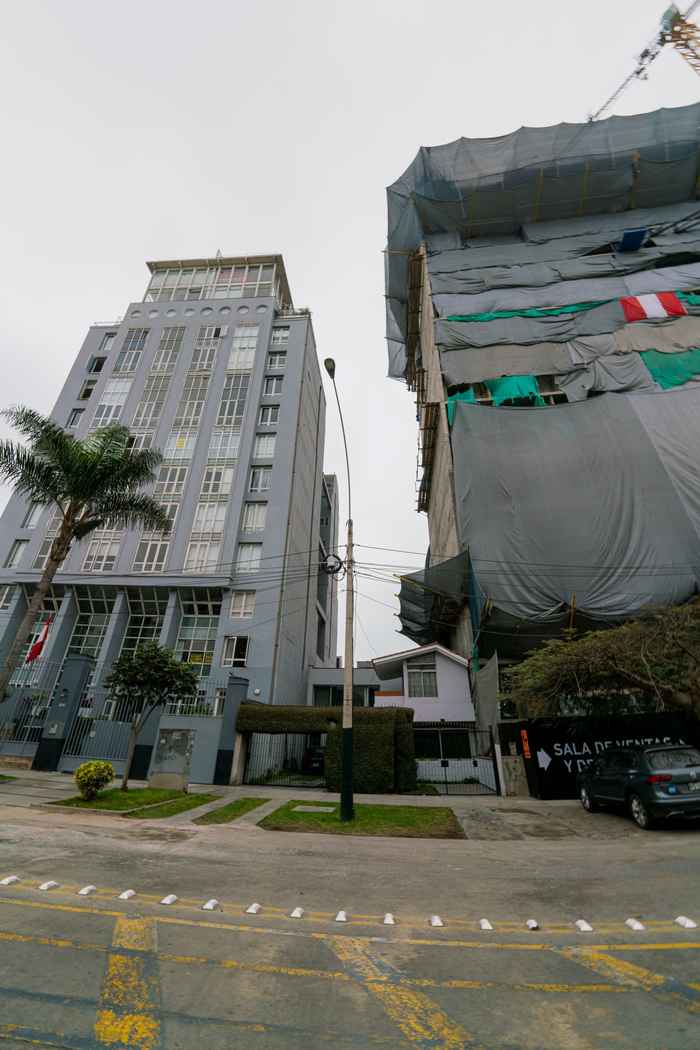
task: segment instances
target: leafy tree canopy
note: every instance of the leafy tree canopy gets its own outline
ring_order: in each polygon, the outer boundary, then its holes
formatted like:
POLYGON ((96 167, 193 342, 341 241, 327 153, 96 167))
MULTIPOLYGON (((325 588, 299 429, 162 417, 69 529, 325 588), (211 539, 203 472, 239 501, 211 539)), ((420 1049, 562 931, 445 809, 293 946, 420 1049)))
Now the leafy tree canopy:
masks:
POLYGON ((153 641, 138 648, 134 654, 124 654, 115 661, 112 671, 105 683, 115 699, 132 701, 138 711, 145 712, 168 701, 188 698, 196 695, 199 679, 196 669, 187 663, 178 661, 171 650, 160 646, 153 641))
POLYGON ((579 638, 550 641, 505 674, 511 688, 510 697, 520 713, 541 716, 563 713, 561 708, 579 698, 582 708, 595 709, 597 699, 608 701, 611 697, 628 698, 628 706, 639 709, 666 709, 688 712, 700 717, 700 599, 685 605, 655 610, 639 618, 612 629, 589 632, 579 638))

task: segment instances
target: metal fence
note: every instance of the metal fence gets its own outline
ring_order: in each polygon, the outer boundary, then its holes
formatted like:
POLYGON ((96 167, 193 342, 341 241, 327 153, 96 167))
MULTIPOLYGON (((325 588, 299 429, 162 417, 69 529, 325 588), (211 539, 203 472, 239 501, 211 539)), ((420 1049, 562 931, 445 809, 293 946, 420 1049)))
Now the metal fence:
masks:
POLYGON ((34 756, 50 710, 53 687, 61 668, 60 661, 35 660, 32 664, 21 664, 13 674, 9 688, 10 697, 0 705, 0 755, 29 758, 34 756))
POLYGON ((278 786, 320 788, 325 786, 324 750, 316 740, 320 734, 283 733, 273 734, 258 733, 251 736, 244 776, 244 783, 278 786))
POLYGON ((490 732, 469 726, 445 727, 437 725, 414 727, 414 737, 418 783, 433 787, 439 794, 462 795, 498 794, 499 785, 494 743, 490 732))

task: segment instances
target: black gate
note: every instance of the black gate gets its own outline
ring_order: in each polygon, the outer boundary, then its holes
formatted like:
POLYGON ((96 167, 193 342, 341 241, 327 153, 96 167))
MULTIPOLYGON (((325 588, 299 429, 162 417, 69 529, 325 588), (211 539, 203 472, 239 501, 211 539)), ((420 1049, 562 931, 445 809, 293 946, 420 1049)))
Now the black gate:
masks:
POLYGON ((271 786, 325 788, 324 748, 325 734, 280 733, 276 734, 253 733, 250 740, 243 780, 245 784, 271 786))
POLYGON ((499 791, 499 782, 493 735, 489 730, 481 730, 467 724, 418 723, 414 725, 414 735, 418 785, 430 786, 440 794, 459 795, 497 795, 499 791))

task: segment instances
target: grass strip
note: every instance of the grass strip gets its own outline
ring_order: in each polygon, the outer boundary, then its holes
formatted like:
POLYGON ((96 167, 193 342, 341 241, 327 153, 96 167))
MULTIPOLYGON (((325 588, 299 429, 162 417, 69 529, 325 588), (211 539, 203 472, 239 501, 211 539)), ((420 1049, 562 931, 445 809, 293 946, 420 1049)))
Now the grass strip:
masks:
POLYGON ((54 805, 76 808, 117 812, 137 809, 146 805, 164 802, 181 797, 183 792, 173 789, 135 788, 124 791, 118 788, 112 788, 101 793, 94 799, 88 801, 78 796, 50 803, 54 805))
POLYGON ((180 792, 178 797, 159 806, 152 806, 142 809, 132 810, 123 814, 126 819, 161 819, 170 817, 220 799, 222 796, 214 794, 197 794, 185 795, 180 792))
POLYGON ((10 781, 14 781, 17 779, 16 777, 2 774, 0 774, 0 782, 10 781))
POLYGON ((309 804, 309 800, 294 800, 285 804, 263 819, 258 826, 268 830, 310 832, 345 835, 430 838, 465 838, 464 833, 452 810, 446 807, 416 807, 410 806, 355 804, 355 819, 345 823, 340 821, 339 806, 335 805, 332 813, 295 812, 295 807, 309 804))
POLYGON ((271 800, 264 798, 243 797, 208 812, 194 819, 193 823, 200 825, 212 825, 229 823, 271 800))

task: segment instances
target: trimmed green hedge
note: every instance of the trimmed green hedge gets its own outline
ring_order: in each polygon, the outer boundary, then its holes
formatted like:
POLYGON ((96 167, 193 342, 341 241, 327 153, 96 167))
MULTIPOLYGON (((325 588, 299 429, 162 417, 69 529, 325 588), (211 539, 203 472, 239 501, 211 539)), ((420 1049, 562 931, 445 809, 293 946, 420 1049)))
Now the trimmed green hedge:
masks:
MULTIPOLYGON (((416 786, 416 773, 413 728, 413 711, 400 708, 353 708, 353 774, 354 790, 359 793, 411 792, 416 786)), ((342 707, 319 708, 299 706, 268 705, 244 703, 240 708, 236 728, 240 733, 328 733, 325 760, 326 787, 332 791, 340 791, 341 769, 342 707)))

